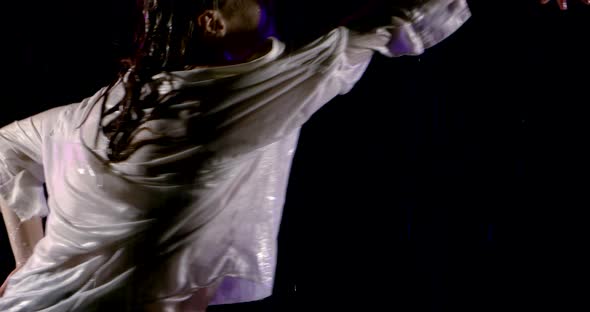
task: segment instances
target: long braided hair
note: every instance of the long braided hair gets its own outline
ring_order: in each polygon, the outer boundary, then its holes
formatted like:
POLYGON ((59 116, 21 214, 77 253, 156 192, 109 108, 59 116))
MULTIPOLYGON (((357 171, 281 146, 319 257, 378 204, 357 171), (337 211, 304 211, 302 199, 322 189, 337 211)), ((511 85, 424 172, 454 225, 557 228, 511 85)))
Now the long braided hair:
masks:
MULTIPOLYGON (((141 125, 150 120, 156 119, 165 108, 156 107, 159 95, 155 92, 141 93, 145 86, 152 82, 152 78, 155 74, 166 71, 182 70, 187 64, 193 63, 194 59, 200 57, 195 29, 196 15, 206 9, 214 9, 222 7, 229 0, 136 0, 138 10, 135 34, 133 39, 134 53, 131 57, 123 59, 120 82, 123 84, 125 95, 117 104, 107 111, 102 113, 101 119, 105 116, 117 112, 117 117, 102 127, 102 131, 109 140, 107 155, 111 162, 119 162, 127 160, 138 148, 153 141, 147 141, 131 144, 141 125), (145 113, 145 108, 155 108, 149 113, 145 113)), ((106 104, 107 96, 103 100, 103 109, 106 104)))

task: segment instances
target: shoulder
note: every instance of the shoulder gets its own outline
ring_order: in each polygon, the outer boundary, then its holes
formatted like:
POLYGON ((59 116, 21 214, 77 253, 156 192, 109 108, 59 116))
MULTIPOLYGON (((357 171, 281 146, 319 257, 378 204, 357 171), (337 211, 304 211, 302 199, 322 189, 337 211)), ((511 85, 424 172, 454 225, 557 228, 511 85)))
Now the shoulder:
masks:
POLYGON ((51 130, 64 129, 74 129, 80 127, 90 116, 89 116, 97 105, 102 105, 103 101, 112 102, 113 98, 119 98, 121 91, 118 83, 111 87, 104 87, 99 90, 93 95, 77 103, 70 104, 54 108, 44 112, 34 117, 43 123, 43 128, 46 129, 51 128, 51 130))
POLYGON ((288 53, 284 54, 282 58, 282 61, 292 67, 310 66, 314 67, 331 63, 336 60, 337 57, 344 54, 348 45, 349 35, 349 30, 344 27, 338 27, 313 41, 306 44, 300 47, 294 48, 292 47, 288 48, 288 53))

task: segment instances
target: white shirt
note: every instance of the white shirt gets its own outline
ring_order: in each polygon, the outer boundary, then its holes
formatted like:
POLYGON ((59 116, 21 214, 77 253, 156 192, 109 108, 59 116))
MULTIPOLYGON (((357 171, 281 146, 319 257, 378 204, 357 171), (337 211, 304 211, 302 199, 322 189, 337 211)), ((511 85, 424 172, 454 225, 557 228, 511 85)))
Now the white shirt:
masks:
MULTIPOLYGON (((194 136, 193 141, 172 146, 153 144, 140 148, 128 161, 109 165, 105 155, 107 140, 99 129, 102 90, 80 103, 57 108, 9 125, 0 130, 0 195, 23 221, 36 215, 48 215, 45 235, 24 267, 10 279, 5 295, 0 300, 0 311, 89 311, 106 298, 134 298, 133 305, 154 304, 162 311, 186 311, 182 304, 198 290, 222 278, 214 303, 233 303, 261 299, 271 294, 276 261, 276 243, 290 168, 301 126, 323 105, 339 94, 346 94, 361 77, 375 50, 389 56, 418 54, 451 34, 468 18, 469 12, 464 0, 444 0, 416 11, 412 21, 393 20, 392 25, 364 34, 355 34, 341 27, 294 53, 285 54, 283 44, 275 39, 269 54, 249 63, 160 74, 153 78, 161 96, 173 91, 190 95, 168 106, 168 115, 146 125, 151 130, 139 135, 143 140, 162 134, 171 138, 194 136), (45 181, 49 197, 45 199, 42 185, 45 181)), ((119 84, 109 92, 107 109, 122 97, 122 88, 119 84)))

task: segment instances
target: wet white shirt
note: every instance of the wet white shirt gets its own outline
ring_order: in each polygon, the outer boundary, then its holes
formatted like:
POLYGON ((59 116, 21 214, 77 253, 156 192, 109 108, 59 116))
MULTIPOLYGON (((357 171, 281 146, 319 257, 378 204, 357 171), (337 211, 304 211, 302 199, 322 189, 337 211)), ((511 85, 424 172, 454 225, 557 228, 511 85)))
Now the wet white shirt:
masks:
MULTIPOLYGON (((0 195, 21 220, 48 215, 46 233, 23 268, 10 279, 5 295, 0 300, 0 311, 90 311, 108 306, 107 298, 135 306, 147 305, 160 311, 191 311, 183 304, 199 289, 221 280, 214 303, 223 304, 263 299, 271 294, 276 261, 276 243, 290 168, 301 126, 323 105, 339 94, 346 94, 362 76, 375 50, 387 56, 418 54, 450 35, 470 16, 464 0, 445 0, 416 10, 411 21, 393 19, 392 25, 361 35, 340 27, 297 52, 286 54, 282 43, 275 39, 268 54, 249 63, 160 74, 154 77, 154 85, 162 96, 176 91, 188 95, 167 106, 168 114, 145 125, 151 130, 139 135, 143 140, 162 134, 173 139, 197 137, 174 146, 152 144, 140 148, 125 162, 114 164, 108 163, 105 153, 107 140, 99 129, 103 90, 80 103, 57 108, 9 125, 0 130, 0 195), (48 200, 44 196, 42 183, 47 184, 48 200)), ((122 96, 122 86, 116 85, 109 93, 106 108, 112 107, 122 96)))

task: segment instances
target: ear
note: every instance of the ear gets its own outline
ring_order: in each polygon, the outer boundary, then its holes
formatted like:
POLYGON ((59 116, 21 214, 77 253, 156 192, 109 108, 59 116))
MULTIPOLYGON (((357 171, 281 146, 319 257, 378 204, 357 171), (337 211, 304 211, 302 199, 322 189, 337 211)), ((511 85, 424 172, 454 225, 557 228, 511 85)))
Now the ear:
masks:
POLYGON ((216 10, 207 10, 197 17, 197 24, 205 37, 214 38, 221 38, 225 36, 227 32, 227 24, 220 11, 216 10))

